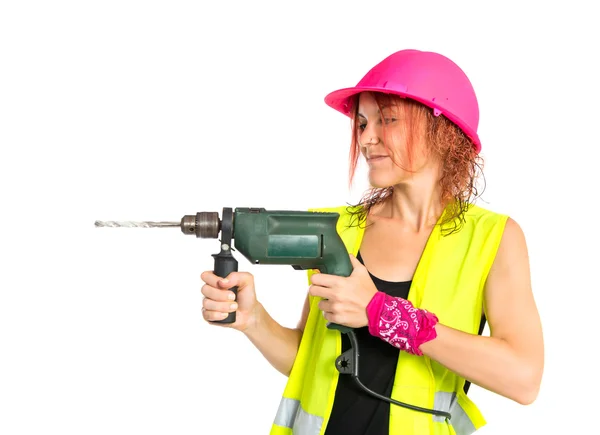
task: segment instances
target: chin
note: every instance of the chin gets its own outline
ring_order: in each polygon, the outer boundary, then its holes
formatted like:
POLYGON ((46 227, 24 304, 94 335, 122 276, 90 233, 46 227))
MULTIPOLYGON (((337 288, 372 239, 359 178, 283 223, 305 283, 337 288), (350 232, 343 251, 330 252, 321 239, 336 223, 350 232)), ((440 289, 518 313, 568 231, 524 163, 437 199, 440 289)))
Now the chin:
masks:
POLYGON ((412 179, 412 174, 406 171, 402 170, 387 170, 375 169, 368 172, 368 178, 369 182, 372 187, 381 189, 400 185, 408 182, 412 179))
POLYGON ((373 176, 375 177, 369 177, 369 184, 374 188, 382 189, 390 187, 398 183, 393 180, 386 177, 379 177, 373 176))

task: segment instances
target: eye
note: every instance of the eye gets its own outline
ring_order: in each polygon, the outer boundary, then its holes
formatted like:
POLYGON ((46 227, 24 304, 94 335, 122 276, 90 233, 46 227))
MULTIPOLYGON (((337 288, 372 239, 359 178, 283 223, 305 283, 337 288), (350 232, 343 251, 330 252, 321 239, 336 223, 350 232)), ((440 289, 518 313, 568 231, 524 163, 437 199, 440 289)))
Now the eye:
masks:
POLYGON ((364 130, 366 127, 366 123, 359 123, 358 128, 359 130, 364 131, 364 130))
POLYGON ((385 125, 386 124, 388 124, 396 121, 398 119, 394 118, 384 118, 385 125))

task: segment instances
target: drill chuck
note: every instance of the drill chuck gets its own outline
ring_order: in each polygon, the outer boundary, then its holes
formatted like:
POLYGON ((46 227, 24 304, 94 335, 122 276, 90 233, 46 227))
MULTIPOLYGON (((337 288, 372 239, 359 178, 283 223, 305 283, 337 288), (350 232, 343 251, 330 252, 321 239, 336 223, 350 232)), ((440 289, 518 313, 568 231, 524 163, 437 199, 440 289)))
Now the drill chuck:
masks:
POLYGON ((198 238, 210 238, 217 239, 220 231, 221 231, 221 221, 217 212, 199 212, 194 215, 185 215, 181 220, 180 229, 186 235, 194 235, 198 238))

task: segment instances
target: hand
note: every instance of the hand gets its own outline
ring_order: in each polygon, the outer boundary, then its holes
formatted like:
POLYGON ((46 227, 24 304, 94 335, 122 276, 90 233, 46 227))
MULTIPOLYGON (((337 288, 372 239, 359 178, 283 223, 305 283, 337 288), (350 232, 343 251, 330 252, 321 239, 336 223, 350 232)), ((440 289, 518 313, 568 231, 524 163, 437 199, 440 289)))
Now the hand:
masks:
POLYGON ((366 308, 373 297, 378 291, 367 270, 354 256, 350 254, 350 259, 353 266, 353 271, 349 277, 343 277, 320 273, 312 274, 309 294, 325 299, 319 302, 319 309, 323 311, 324 316, 327 321, 337 324, 356 328, 368 325, 366 308))
POLYGON ((212 271, 206 271, 201 274, 201 279, 205 283, 202 287, 201 291, 204 297, 202 310, 204 320, 209 321, 222 320, 227 317, 228 313, 236 311, 236 322, 227 324, 223 323, 209 323, 215 325, 236 329, 240 331, 244 331, 256 322, 256 316, 255 314, 258 303, 256 298, 253 274, 242 272, 234 272, 224 278, 216 276, 212 271), (228 289, 238 286, 237 302, 235 299, 235 294, 228 289))

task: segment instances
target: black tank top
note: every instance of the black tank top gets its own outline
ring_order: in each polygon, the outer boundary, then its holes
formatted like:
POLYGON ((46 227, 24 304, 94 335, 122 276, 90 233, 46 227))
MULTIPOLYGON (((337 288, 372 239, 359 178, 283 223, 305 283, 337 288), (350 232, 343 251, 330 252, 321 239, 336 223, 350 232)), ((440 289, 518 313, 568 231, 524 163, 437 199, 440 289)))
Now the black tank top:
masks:
MULTIPOLYGON (((356 386, 353 379, 348 375, 340 374, 331 415, 324 435, 388 435, 389 429, 389 403, 371 396, 356 386)), ((356 336, 360 352, 359 361, 359 379, 370 389, 385 396, 390 398, 399 353, 398 349, 378 338, 371 335, 367 326, 355 329, 356 336)), ((411 282, 391 282, 382 280, 370 274, 372 279, 378 290, 396 297, 407 298, 411 282)), ((346 335, 342 333, 342 353, 350 348, 350 343, 346 335)), ((359 252, 356 258, 363 263, 359 252)))

